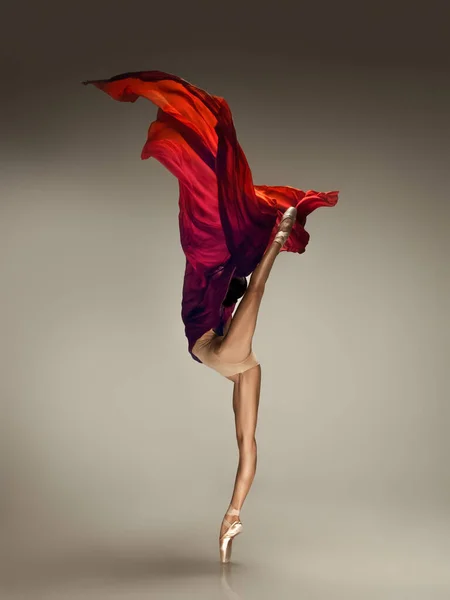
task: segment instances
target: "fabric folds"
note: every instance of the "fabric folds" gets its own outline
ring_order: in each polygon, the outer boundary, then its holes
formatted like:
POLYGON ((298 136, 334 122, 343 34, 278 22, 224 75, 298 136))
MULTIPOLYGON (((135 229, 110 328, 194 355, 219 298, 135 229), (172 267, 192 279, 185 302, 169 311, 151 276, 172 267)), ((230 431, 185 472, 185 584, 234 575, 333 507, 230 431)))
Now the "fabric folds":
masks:
POLYGON ((317 208, 336 205, 339 191, 320 192, 313 190, 304 191, 288 186, 254 185, 250 168, 238 140, 229 106, 223 98, 212 95, 177 76, 158 71, 141 71, 121 74, 109 79, 83 81, 85 85, 91 84, 108 94, 113 99, 123 102, 134 102, 140 97, 146 98, 158 107, 156 120, 151 123, 141 155, 142 160, 152 157, 162 163, 179 181, 179 220, 180 242, 186 258, 186 264, 182 293, 181 314, 191 356, 198 361, 191 351, 197 339, 210 329, 221 329, 233 313, 234 307, 223 308, 222 303, 232 276, 249 276, 257 265, 276 234, 281 217, 288 206, 297 206, 297 221, 282 251, 303 253, 310 238, 305 228, 307 216, 317 208))

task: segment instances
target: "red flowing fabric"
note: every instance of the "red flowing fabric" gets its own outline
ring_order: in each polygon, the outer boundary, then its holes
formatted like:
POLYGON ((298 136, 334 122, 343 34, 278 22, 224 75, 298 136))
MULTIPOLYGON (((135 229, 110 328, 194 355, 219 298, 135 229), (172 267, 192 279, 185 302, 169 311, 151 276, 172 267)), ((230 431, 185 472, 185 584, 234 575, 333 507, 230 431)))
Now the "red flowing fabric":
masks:
POLYGON ((276 234, 281 217, 289 206, 297 207, 297 220, 282 251, 303 253, 310 237, 304 228, 307 216, 318 207, 334 206, 338 199, 338 191, 320 192, 313 190, 304 191, 288 186, 255 186, 244 152, 238 142, 229 106, 223 98, 212 95, 177 76, 158 71, 143 71, 121 74, 109 79, 83 81, 84 85, 92 84, 117 101, 134 102, 140 97, 145 97, 158 107, 157 118, 149 127, 147 139, 141 154, 142 159, 153 157, 163 164, 179 181, 179 224, 181 245, 186 257, 181 314, 191 356, 198 361, 191 351, 197 339, 210 329, 221 329, 231 316, 236 305, 224 309, 222 302, 226 295, 231 277, 249 276, 257 265, 276 234))

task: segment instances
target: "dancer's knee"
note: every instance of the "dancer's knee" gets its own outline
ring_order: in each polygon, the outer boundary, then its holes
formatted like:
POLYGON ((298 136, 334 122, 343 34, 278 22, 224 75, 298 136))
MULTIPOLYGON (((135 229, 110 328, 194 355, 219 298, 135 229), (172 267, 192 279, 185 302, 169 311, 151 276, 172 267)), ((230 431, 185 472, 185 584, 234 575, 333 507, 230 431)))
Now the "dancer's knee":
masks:
POLYGON ((256 453, 257 449, 257 444, 256 439, 254 434, 239 433, 237 436, 237 442, 240 453, 251 454, 256 453))

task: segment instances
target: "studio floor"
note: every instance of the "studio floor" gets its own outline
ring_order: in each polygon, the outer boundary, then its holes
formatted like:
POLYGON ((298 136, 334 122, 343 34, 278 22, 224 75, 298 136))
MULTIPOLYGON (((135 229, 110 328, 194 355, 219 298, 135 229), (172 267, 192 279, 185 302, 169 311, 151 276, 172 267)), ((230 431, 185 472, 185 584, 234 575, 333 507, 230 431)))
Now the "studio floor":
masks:
POLYGON ((104 538, 69 546, 56 552, 19 558, 3 562, 3 600, 95 600, 204 599, 263 600, 275 598, 286 600, 430 600, 450 598, 450 517, 444 511, 398 506, 330 506, 322 503, 279 506, 276 512, 274 503, 242 517, 245 529, 234 541, 232 563, 219 565, 214 517, 208 513, 204 520, 197 516, 183 526, 174 518, 172 524, 166 516, 150 524, 146 536, 124 535, 122 540, 104 538))

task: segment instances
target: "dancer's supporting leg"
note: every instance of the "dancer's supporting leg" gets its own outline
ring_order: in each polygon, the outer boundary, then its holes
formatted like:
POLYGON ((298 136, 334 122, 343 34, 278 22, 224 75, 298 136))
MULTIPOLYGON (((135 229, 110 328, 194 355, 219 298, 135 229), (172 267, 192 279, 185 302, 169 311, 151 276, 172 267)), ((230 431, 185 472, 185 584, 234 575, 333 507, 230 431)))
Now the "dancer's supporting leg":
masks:
MULTIPOLYGON (((239 461, 230 505, 236 509, 241 510, 243 504, 253 482, 256 470, 257 462, 256 428, 261 385, 261 366, 257 365, 239 375, 237 381, 234 385, 233 396, 233 407, 235 418, 236 435, 239 452, 239 461)), ((227 515, 226 519, 232 524, 239 517, 227 515)), ((222 522, 220 537, 227 530, 228 526, 222 522)))

